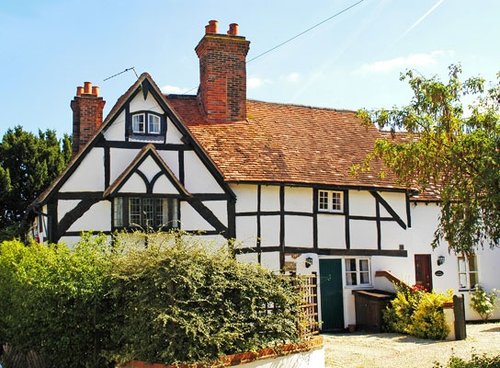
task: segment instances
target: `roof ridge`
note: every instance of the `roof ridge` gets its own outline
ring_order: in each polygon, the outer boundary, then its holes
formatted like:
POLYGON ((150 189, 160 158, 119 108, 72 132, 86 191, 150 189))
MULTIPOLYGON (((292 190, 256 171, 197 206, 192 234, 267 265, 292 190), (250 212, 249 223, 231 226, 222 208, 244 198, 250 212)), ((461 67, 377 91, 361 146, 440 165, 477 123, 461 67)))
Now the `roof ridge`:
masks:
POLYGON ((275 102, 265 101, 253 99, 247 99, 247 101, 261 103, 277 105, 284 106, 288 106, 295 107, 312 109, 319 110, 323 110, 337 112, 343 112, 356 113, 356 111, 355 110, 347 109, 336 108, 326 107, 315 106, 302 104, 290 103, 275 102))

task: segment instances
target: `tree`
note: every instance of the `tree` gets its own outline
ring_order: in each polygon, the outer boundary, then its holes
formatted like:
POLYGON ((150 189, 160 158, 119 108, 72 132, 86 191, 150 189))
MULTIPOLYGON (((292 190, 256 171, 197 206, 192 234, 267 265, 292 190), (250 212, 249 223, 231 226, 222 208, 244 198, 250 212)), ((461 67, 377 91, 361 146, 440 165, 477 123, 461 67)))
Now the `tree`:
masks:
POLYGON ((26 225, 21 223, 27 208, 58 174, 65 168, 71 157, 71 140, 66 134, 63 139, 59 141, 54 130, 39 131, 37 135, 23 130, 20 125, 13 129, 9 129, 4 135, 0 144, 0 240, 20 235, 26 230, 26 225))
POLYGON ((409 187, 415 187, 424 192, 432 187, 438 196, 441 204, 441 212, 437 229, 434 235, 433 247, 437 247, 444 238, 452 251, 471 254, 481 246, 489 245, 493 248, 500 246, 500 72, 496 82, 487 83, 483 78, 474 77, 461 81, 462 70, 460 66, 450 65, 448 82, 443 82, 436 77, 427 78, 414 71, 408 71, 401 75, 401 80, 407 80, 413 92, 410 104, 401 108, 372 111, 360 110, 358 114, 366 124, 376 124, 382 129, 390 128, 393 138, 377 140, 372 153, 355 170, 368 170, 372 159, 381 159, 389 170, 397 174, 401 183, 409 187), (464 100, 471 101, 466 110, 464 100))

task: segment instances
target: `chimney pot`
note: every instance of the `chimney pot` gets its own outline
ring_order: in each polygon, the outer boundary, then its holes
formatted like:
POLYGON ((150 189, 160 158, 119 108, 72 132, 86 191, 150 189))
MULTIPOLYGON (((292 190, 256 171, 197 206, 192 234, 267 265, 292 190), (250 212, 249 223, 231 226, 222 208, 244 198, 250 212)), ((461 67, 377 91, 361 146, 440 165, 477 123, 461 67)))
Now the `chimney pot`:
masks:
POLYGON ((236 23, 231 23, 229 26, 228 35, 235 36, 239 35, 238 34, 238 31, 239 25, 236 23))
POLYGON ((96 97, 99 97, 99 87, 97 86, 92 86, 92 95, 96 97))
POLYGON ((84 82, 84 94, 92 94, 92 86, 91 82, 84 82))
POLYGON ((207 34, 217 34, 218 32, 218 21, 216 20, 210 20, 208 25, 205 28, 206 35, 207 34))
POLYGON ((78 86, 77 89, 76 96, 80 97, 83 93, 83 88, 82 86, 78 86))

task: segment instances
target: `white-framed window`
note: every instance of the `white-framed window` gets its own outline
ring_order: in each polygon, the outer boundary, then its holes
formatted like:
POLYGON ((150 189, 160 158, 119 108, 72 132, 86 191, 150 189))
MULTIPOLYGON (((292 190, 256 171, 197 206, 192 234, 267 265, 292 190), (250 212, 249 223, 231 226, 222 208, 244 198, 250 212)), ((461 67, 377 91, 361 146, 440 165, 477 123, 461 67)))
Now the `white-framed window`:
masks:
POLYGON ((114 227, 140 227, 144 229, 151 228, 173 228, 178 227, 179 222, 177 209, 178 205, 177 199, 171 198, 145 197, 116 197, 114 200, 114 227))
POLYGON ((478 273, 477 260, 475 255, 470 255, 468 256, 462 255, 458 257, 459 286, 459 288, 463 290, 469 290, 474 288, 479 281, 478 277, 478 273))
POLYGON ((151 134, 160 134, 161 125, 160 118, 159 116, 151 114, 148 114, 148 133, 151 134))
POLYGON ((345 277, 347 286, 367 286, 371 284, 370 277, 370 260, 367 258, 345 258, 345 277))
POLYGON ((335 191, 319 190, 318 195, 318 210, 326 212, 343 212, 343 192, 339 191, 335 191))
POLYGON ((142 114, 136 114, 132 115, 132 131, 135 133, 145 133, 145 114, 141 113, 142 114))

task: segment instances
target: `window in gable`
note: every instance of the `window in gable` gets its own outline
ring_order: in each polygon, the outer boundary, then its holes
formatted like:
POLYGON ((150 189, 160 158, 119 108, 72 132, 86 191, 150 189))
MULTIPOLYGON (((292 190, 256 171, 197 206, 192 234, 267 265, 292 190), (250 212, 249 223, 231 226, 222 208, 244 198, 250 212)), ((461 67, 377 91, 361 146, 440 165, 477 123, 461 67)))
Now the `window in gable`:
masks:
POLYGON ((343 212, 343 192, 339 191, 335 191, 319 190, 318 195, 318 210, 326 212, 343 212))
POLYGON ((151 134, 160 134, 161 125, 160 121, 160 117, 156 115, 150 114, 148 116, 148 132, 151 134))
POLYGON ((144 120, 145 122, 145 114, 135 114, 133 115, 132 116, 132 131, 135 133, 145 133, 145 125, 144 120))
POLYGON ((174 198, 144 197, 116 197, 114 200, 114 227, 138 227, 144 230, 151 228, 156 229, 168 229, 178 227, 178 200, 174 198))

